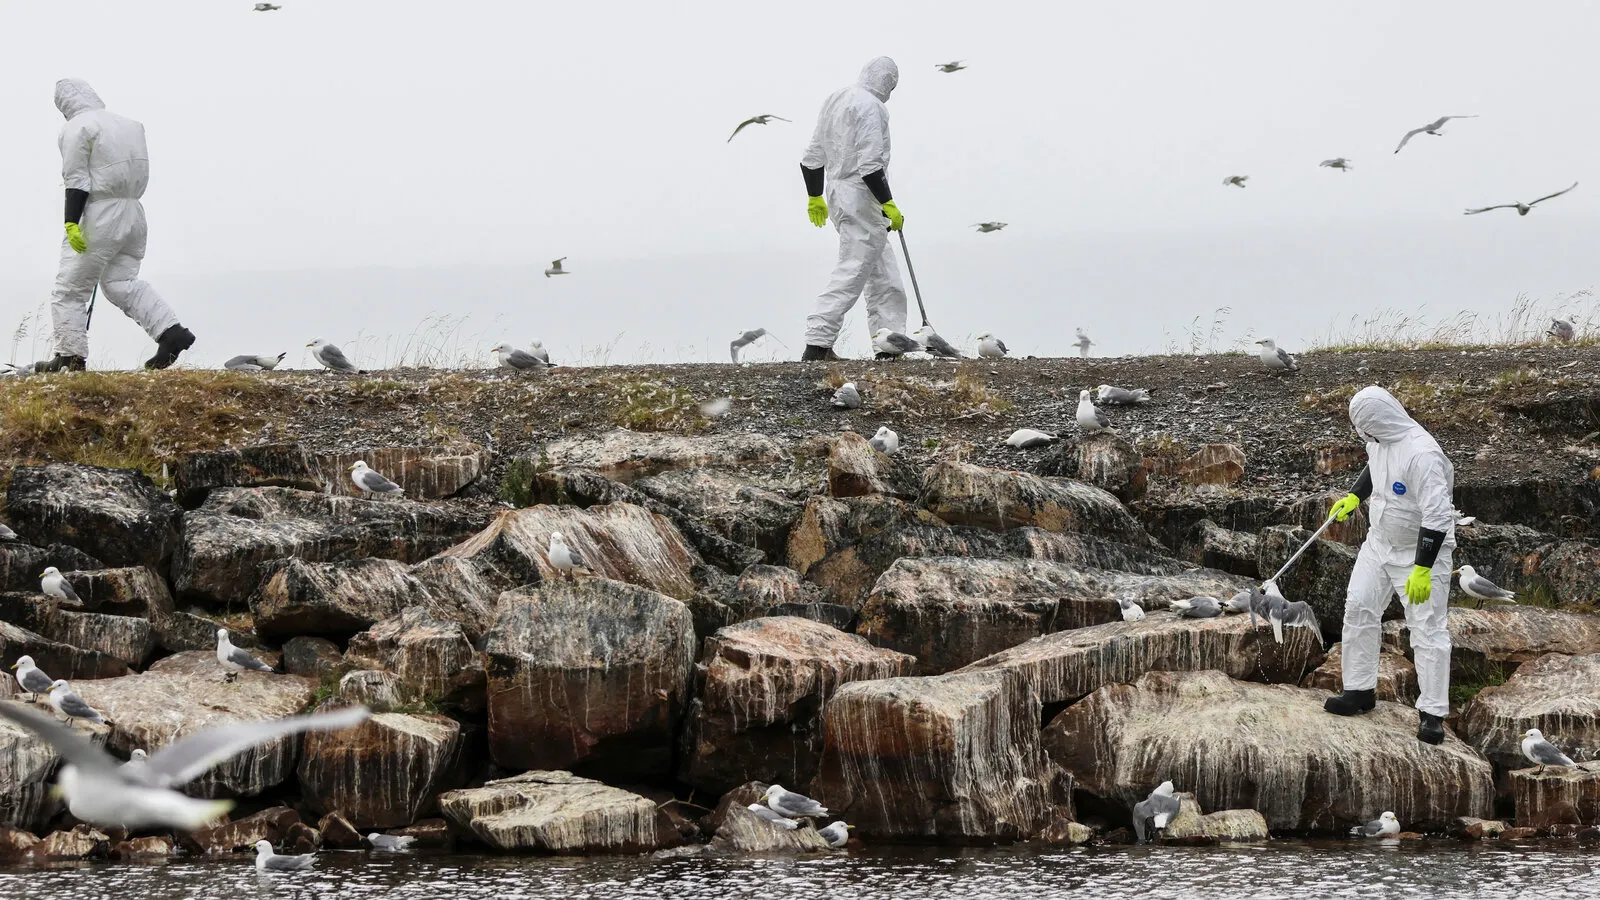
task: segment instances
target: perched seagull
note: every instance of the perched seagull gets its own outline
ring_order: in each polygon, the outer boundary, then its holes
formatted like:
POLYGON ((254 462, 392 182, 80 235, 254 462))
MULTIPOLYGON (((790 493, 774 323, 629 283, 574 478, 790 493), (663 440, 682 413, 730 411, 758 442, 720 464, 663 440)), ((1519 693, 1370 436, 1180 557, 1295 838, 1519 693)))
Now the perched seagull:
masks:
POLYGON ((1249 608, 1253 627, 1257 615, 1266 620, 1272 628, 1276 644, 1284 643, 1284 627, 1304 627, 1312 630, 1320 637, 1320 624, 1311 606, 1303 601, 1288 601, 1281 593, 1275 582, 1269 581, 1251 595, 1249 608))
POLYGON ((858 409, 862 404, 862 397, 854 382, 846 382, 835 391, 832 397, 831 403, 835 408, 846 409, 858 409))
POLYGON ((32 657, 27 654, 19 657, 11 667, 16 673, 16 679, 22 690, 29 694, 32 702, 37 702, 37 695, 47 693, 53 685, 54 681, 37 667, 32 657))
POLYGON ((1457 116, 1444 116, 1427 125, 1413 129, 1405 134, 1395 151, 1396 155, 1416 135, 1425 133, 1436 136, 1442 136, 1440 131, 1447 122, 1453 119, 1478 117, 1475 115, 1461 115, 1457 116))
POLYGON ((263 2, 255 4, 254 11, 261 12, 281 10, 281 6, 263 2))
POLYGON ((946 73, 952 73, 968 68, 962 64, 962 59, 950 62, 935 65, 936 69, 946 73))
POLYGON ((256 852, 255 867, 258 872, 280 872, 303 871, 311 869, 315 861, 315 854, 293 855, 279 855, 275 853, 271 841, 261 840, 254 845, 256 852))
POLYGON ((773 784, 767 789, 762 798, 773 811, 781 815, 791 817, 824 817, 828 815, 828 809, 809 797, 784 789, 781 785, 773 784))
POLYGON ((738 125, 727 140, 729 142, 746 127, 750 125, 766 125, 772 120, 776 120, 786 122, 790 122, 791 120, 769 114, 761 114, 745 120, 738 125))
POLYGON ((978 336, 977 352, 979 357, 987 359, 998 359, 1005 358, 1009 351, 1003 342, 991 333, 986 332, 978 336))
POLYGON ((387 495, 402 496, 405 490, 383 475, 369 468, 364 461, 358 460, 349 467, 350 479, 365 498, 374 495, 387 495))
POLYGON ((886 426, 881 426, 872 438, 868 440, 869 445, 875 450, 887 456, 895 455, 899 451, 900 443, 898 434, 886 426))
POLYGON ((989 221, 974 224, 979 233, 987 233, 999 231, 1007 227, 1008 223, 996 221, 989 221))
POLYGON ((1469 565, 1462 565, 1453 573, 1459 575, 1460 585, 1464 593, 1478 600, 1476 607, 1481 609, 1484 601, 1515 604, 1515 592, 1501 588, 1488 579, 1480 575, 1469 565))
POLYGON ((538 359, 546 365, 551 365, 550 358, 548 353, 541 341, 536 340, 531 343, 528 354, 538 359))
POLYGON ((1350 171, 1353 167, 1350 161, 1343 157, 1339 157, 1323 161, 1318 165, 1321 167, 1327 167, 1344 171, 1350 171))
POLYGON ((562 257, 552 261, 549 267, 543 273, 547 278, 553 275, 559 275, 570 274, 562 266, 563 261, 568 257, 562 257))
POLYGON ((1222 609, 1220 601, 1213 597, 1207 596, 1198 596, 1192 598, 1172 601, 1171 607, 1180 617, 1193 618, 1212 618, 1221 615, 1222 609))
POLYGON ((44 594, 52 598, 80 605, 81 601, 72 586, 56 567, 52 566, 46 568, 41 576, 41 589, 44 594))
POLYGON ((897 357, 905 353, 921 351, 925 348, 913 338, 886 328, 880 328, 873 336, 873 346, 878 353, 897 357))
POLYGON ((234 806, 232 802, 190 798, 174 790, 225 760, 250 747, 309 730, 335 730, 355 726, 371 715, 364 706, 329 713, 268 721, 250 721, 206 729, 172 743, 151 756, 143 767, 128 767, 83 736, 20 704, 0 702, 0 716, 23 726, 45 740, 65 761, 56 782, 70 812, 79 820, 104 827, 163 828, 193 831, 216 820, 234 806))
POLYGON ((496 354, 500 366, 510 368, 517 371, 530 371, 541 370, 547 367, 548 363, 531 354, 504 343, 493 347, 490 352, 496 354))
POLYGON ((1237 593, 1228 600, 1223 602, 1221 610, 1225 613, 1241 613, 1250 612, 1253 608, 1253 599, 1255 595, 1254 591, 1245 590, 1237 593))
POLYGON ((1393 812, 1385 811, 1376 819, 1359 826, 1351 827, 1349 834, 1366 837, 1388 837, 1399 833, 1401 829, 1399 821, 1393 812))
POLYGON ((1564 343, 1572 341, 1576 335, 1575 325, 1570 319, 1554 318, 1547 334, 1564 343))
POLYGON ((1263 347, 1258 354, 1264 368, 1274 374, 1286 372, 1299 372, 1299 366, 1294 357, 1278 347, 1272 338, 1265 338, 1255 342, 1263 347))
POLYGON ((1022 428, 1016 430, 1006 439, 1005 444, 1018 449, 1031 449, 1052 443, 1058 440, 1057 436, 1030 428, 1022 428))
POLYGON ((0 523, 0 541, 14 541, 20 539, 15 531, 2 523, 0 523))
POLYGON ((305 345, 313 349, 313 355, 322 365, 331 370, 343 373, 359 373, 358 369, 351 363, 339 347, 319 338, 305 345))
POLYGON ((215 654, 218 661, 227 672, 225 680, 232 681, 236 679, 239 672, 247 670, 259 671, 271 673, 273 669, 246 651, 233 645, 230 640, 228 629, 218 629, 216 633, 216 645, 215 654))
POLYGON ((1538 765, 1538 772, 1542 773, 1544 766, 1575 766, 1574 761, 1545 739, 1541 731, 1535 728, 1530 728, 1521 735, 1521 751, 1528 760, 1538 765))
POLYGON ((1080 358, 1086 358, 1090 347, 1095 343, 1088 338, 1080 328, 1075 330, 1077 340, 1075 343, 1080 352, 1080 358))
POLYGON ((1141 843, 1147 841, 1145 827, 1148 822, 1155 831, 1164 830, 1178 814, 1181 808, 1181 801, 1174 794, 1174 784, 1170 781, 1164 781, 1149 794, 1146 799, 1134 805, 1133 817, 1137 840, 1141 843))
POLYGON ((569 581, 575 580, 574 570, 587 568, 585 562, 580 554, 566 543, 563 535, 559 531, 551 533, 548 544, 547 555, 550 564, 561 573, 569 581))
POLYGON ((393 836, 375 832, 369 833, 366 837, 373 850, 384 852, 401 852, 406 850, 418 839, 413 836, 393 836))
POLYGON ((1464 214, 1469 215, 1477 214, 1500 208, 1515 208, 1520 216, 1526 216, 1535 205, 1549 199, 1560 196, 1574 189, 1579 185, 1575 182, 1566 189, 1557 192, 1537 199, 1528 203, 1502 204, 1483 208, 1466 210, 1464 214))
POLYGON ((148 754, 143 748, 137 748, 131 751, 129 760, 121 766, 123 768, 142 769, 148 765, 148 754))
POLYGON ((1128 622, 1138 621, 1145 618, 1145 612, 1141 606, 1131 598, 1123 597, 1118 599, 1118 603, 1123 621, 1128 622))
POLYGON ((80 719, 99 724, 105 724, 105 718, 85 702, 79 695, 72 691, 69 684, 66 680, 59 679, 53 682, 46 697, 49 705, 68 722, 74 719, 80 719))
POLYGON ((799 822, 784 816, 759 803, 751 803, 745 808, 756 816, 781 828, 788 830, 793 830, 799 827, 799 822))
POLYGON ((1109 419, 1093 405, 1089 390, 1081 390, 1076 411, 1076 422, 1081 432, 1085 434, 1092 434, 1109 429, 1109 419))
POLYGON ((1150 401, 1149 392, 1144 389, 1128 389, 1102 384, 1097 387, 1097 398, 1099 402, 1111 405, 1138 405, 1150 401))
POLYGON ((849 839, 848 830, 856 827, 839 820, 831 823, 817 832, 831 847, 838 848, 845 847, 849 839))
POLYGON ((740 362, 739 356, 742 349, 763 337, 767 334, 766 329, 762 328, 756 328, 743 332, 730 343, 730 352, 732 360, 735 364, 740 362))
POLYGON ((925 325, 912 332, 911 337, 922 345, 927 352, 936 357, 955 359, 962 358, 960 353, 934 330, 932 326, 925 325))
POLYGON ((237 371, 252 371, 273 370, 286 357, 286 353, 280 353, 275 357, 268 355, 241 355, 230 358, 224 364, 225 369, 237 371))
POLYGON ((1239 188, 1246 188, 1245 182, 1249 179, 1249 175, 1233 175, 1225 178, 1222 183, 1225 186, 1235 186, 1239 188))

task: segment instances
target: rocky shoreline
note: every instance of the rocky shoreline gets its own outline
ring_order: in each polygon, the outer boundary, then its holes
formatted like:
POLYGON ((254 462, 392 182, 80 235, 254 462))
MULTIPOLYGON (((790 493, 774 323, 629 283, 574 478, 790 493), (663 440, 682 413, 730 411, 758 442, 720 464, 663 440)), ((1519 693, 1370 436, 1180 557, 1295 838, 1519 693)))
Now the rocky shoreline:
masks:
POLYGON ((1129 841, 1130 807, 1163 780, 1175 782, 1185 806, 1162 840, 1197 843, 1336 833, 1392 810, 1410 833, 1600 838, 1600 554, 1595 424, 1600 382, 1588 350, 1312 356, 1300 381, 1253 376, 1240 358, 846 365, 868 400, 859 412, 826 408, 838 367, 792 365, 553 371, 535 379, 476 375, 470 402, 417 398, 457 396, 416 373, 383 373, 384 395, 365 382, 288 374, 265 382, 271 390, 305 391, 305 411, 237 440, 171 450, 168 484, 141 472, 23 456, 7 462, 4 517, 20 540, 0 543, 0 664, 28 655, 104 713, 110 725, 80 726, 120 757, 225 721, 364 702, 378 713, 358 729, 278 740, 220 765, 188 790, 239 802, 233 819, 191 835, 125 835, 77 824, 48 793, 59 759, 25 730, 0 727, 0 859, 234 852, 265 838, 295 850, 360 847, 369 830, 413 835, 430 844, 505 852, 723 854, 827 851, 814 829, 778 830, 743 809, 773 782, 818 798, 864 842, 971 844, 1129 841), (1459 559, 1524 593, 1520 607, 1452 610, 1454 706, 1442 747, 1415 741, 1415 679, 1394 607, 1376 712, 1353 720, 1323 715, 1319 703, 1338 683, 1338 633, 1345 580, 1365 527, 1359 516, 1327 533, 1281 583, 1316 609, 1324 633, 1292 628, 1282 644, 1243 617, 1180 619, 1171 601, 1237 591, 1276 569, 1309 534, 1361 462, 1337 398, 1356 382, 1394 385, 1458 460, 1459 559), (1079 382, 1153 388, 1153 404, 1110 411, 1118 432, 1022 452, 999 444, 1012 427, 1067 422, 1079 382), (557 427, 529 426, 521 403, 551 403, 617 377, 657 383, 664 413, 624 428, 579 398, 557 427), (226 682, 211 649, 219 626, 276 669, 226 682), (1522 761, 1516 736, 1539 727, 1580 763, 1537 772, 1522 761), (342 472, 359 458, 405 487, 406 499, 362 500, 342 472), (462 436, 436 445, 407 445, 387 423, 397 411, 462 436), (545 553, 556 530, 589 562, 575 580, 562 577, 545 553), (73 605, 39 593, 43 567, 59 567, 81 600, 73 605), (862 439, 883 422, 901 430, 906 450, 886 458, 862 439), (731 396, 726 416, 695 415, 696 403, 731 396), (1120 598, 1144 605, 1143 621, 1122 621, 1120 598))

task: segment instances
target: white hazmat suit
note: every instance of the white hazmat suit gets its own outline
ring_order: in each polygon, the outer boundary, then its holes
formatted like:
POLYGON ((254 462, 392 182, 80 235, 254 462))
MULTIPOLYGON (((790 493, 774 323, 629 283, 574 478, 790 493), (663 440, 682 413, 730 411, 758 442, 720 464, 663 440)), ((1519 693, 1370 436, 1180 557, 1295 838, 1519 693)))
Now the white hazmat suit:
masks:
POLYGON ((1399 401, 1379 387, 1365 387, 1349 401, 1351 422, 1366 442, 1372 488, 1368 507, 1369 533, 1359 552, 1348 587, 1343 623, 1342 673, 1345 690, 1374 690, 1377 684, 1382 613, 1398 593, 1403 604, 1421 693, 1415 706, 1422 712, 1442 717, 1448 713, 1451 640, 1447 626, 1455 519, 1453 503, 1453 467, 1436 440, 1409 416, 1399 401), (1414 605, 1406 601, 1405 584, 1414 567, 1421 528, 1445 535, 1431 570, 1431 594, 1425 603, 1414 605))
POLYGON ((179 321, 177 315, 149 284, 137 278, 146 247, 146 217, 140 200, 149 180, 149 168, 144 129, 139 122, 108 112, 89 84, 77 79, 63 79, 56 84, 55 103, 66 119, 59 138, 65 189, 86 191, 89 195, 80 224, 88 248, 79 254, 63 239, 60 266, 53 294, 52 315, 56 351, 58 355, 88 357, 87 310, 95 285, 99 283, 107 300, 124 312, 155 340, 179 321))
POLYGON ((807 319, 806 344, 815 347, 831 347, 836 341, 848 311, 864 296, 868 315, 868 334, 883 328, 903 334, 906 324, 906 294, 890 244, 883 208, 862 177, 886 171, 890 160, 889 116, 885 104, 898 81, 898 68, 892 59, 880 56, 864 66, 856 83, 831 95, 824 103, 802 165, 807 169, 825 169, 825 197, 840 240, 838 261, 827 289, 818 297, 815 310, 807 319))

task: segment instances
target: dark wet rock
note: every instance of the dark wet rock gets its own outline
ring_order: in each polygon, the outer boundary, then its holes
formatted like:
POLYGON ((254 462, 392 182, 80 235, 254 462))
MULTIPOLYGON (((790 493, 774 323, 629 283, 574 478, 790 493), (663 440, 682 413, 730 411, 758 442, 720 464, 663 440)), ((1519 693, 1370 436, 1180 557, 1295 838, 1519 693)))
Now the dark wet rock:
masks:
POLYGON ((802 505, 734 474, 715 470, 695 469, 669 472, 636 481, 632 487, 644 494, 708 525, 721 535, 737 543, 762 550, 769 559, 783 560, 790 531, 801 513, 802 505))
POLYGON ((690 709, 682 743, 680 779, 696 787, 720 793, 750 780, 806 785, 816 773, 823 744, 822 712, 833 692, 847 682, 910 675, 917 660, 902 654, 873 647, 863 639, 813 621, 789 617, 761 618, 724 628, 708 639, 695 676, 700 687, 690 709))
POLYGON ((899 559, 881 576, 860 611, 855 631, 877 645, 916 656, 923 674, 942 674, 1048 633, 1122 621, 1118 598, 1129 597, 1156 609, 1174 600, 1201 595, 1228 596, 1251 585, 1221 572, 1202 570, 1176 575, 1143 576, 1085 569, 1062 563, 1009 559, 995 560, 937 557, 899 559))
MULTIPOLYGON (((1412 662, 1403 655, 1384 649, 1379 656, 1377 691, 1377 699, 1408 705, 1414 704, 1419 694, 1416 669, 1412 662)), ((1342 670, 1342 644, 1335 644, 1328 652, 1322 665, 1304 679, 1302 687, 1338 694, 1343 689, 1342 670)))
POLYGON ((1569 541, 1557 545, 1544 554, 1539 567, 1540 578, 1557 601, 1563 605, 1591 607, 1600 599, 1600 548, 1584 543, 1569 541))
POLYGON ((34 544, 64 544, 75 547, 111 566, 147 566, 161 569, 177 548, 181 513, 176 504, 143 473, 133 469, 112 469, 70 464, 55 464, 43 466, 19 466, 12 469, 5 504, 9 521, 34 544))
POLYGON ((1308 448, 1308 452, 1314 473, 1321 475, 1329 475, 1343 472, 1358 473, 1367 463, 1365 444, 1355 442, 1339 441, 1326 443, 1308 448))
POLYGON ((1483 476, 1465 473, 1455 481, 1455 501, 1458 508, 1487 522, 1515 523, 1562 537, 1586 537, 1600 510, 1600 483, 1592 479, 1553 477, 1513 465, 1497 467, 1491 476, 1483 476))
POLYGON ((828 495, 834 498, 859 497, 881 495, 910 500, 918 494, 915 477, 907 470, 871 447, 866 438, 854 432, 842 432, 832 440, 828 450, 827 465, 828 495))
POLYGON ((11 665, 22 655, 32 656, 39 668, 56 678, 72 680, 101 678, 107 679, 129 674, 127 662, 99 651, 81 648, 47 638, 34 632, 0 619, 0 664, 11 665))
POLYGON ((1179 479, 1189 484, 1221 486, 1234 484, 1243 478, 1247 461, 1244 451, 1232 444, 1207 444, 1179 464, 1176 473, 1179 479))
POLYGON ((293 827, 301 821, 294 809, 276 805, 242 818, 214 825, 192 832, 177 832, 180 842, 190 853, 198 855, 250 851, 256 842, 266 840, 278 845, 293 827))
POLYGON ((345 704, 366 706, 376 711, 392 711, 404 705, 406 698, 397 676, 388 671, 375 669, 355 669, 340 676, 335 696, 345 704))
POLYGON ((856 615, 854 610, 831 602, 829 595, 815 584, 802 581, 795 571, 786 567, 759 565, 747 568, 736 582, 730 608, 738 621, 769 616, 794 616, 824 623, 846 631, 856 615))
POLYGON ((297 855, 312 853, 321 847, 322 839, 321 833, 316 829, 302 822, 298 822, 292 825, 284 837, 283 841, 289 853, 297 855))
POLYGON ((484 701, 485 672, 471 641, 459 624, 434 619, 424 607, 410 607, 394 618, 385 620, 351 639, 345 655, 352 665, 387 669, 395 674, 404 692, 412 698, 434 702, 444 702, 455 707, 481 709, 484 701))
POLYGON ((338 812, 330 812, 320 818, 316 826, 322 837, 323 845, 333 849, 353 850, 363 847, 364 837, 344 815, 338 812))
POLYGON ((803 576, 819 561, 872 535, 905 524, 936 526, 945 524, 931 513, 892 497, 872 495, 839 499, 817 496, 808 499, 798 520, 790 532, 786 554, 788 565, 803 576))
MULTIPOLYGON (((1338 635, 1342 628, 1344 602, 1357 553, 1356 548, 1320 537, 1277 582, 1280 590, 1289 600, 1309 602, 1328 635, 1338 635)), ((1261 531, 1258 547, 1257 564, 1261 579, 1270 578, 1311 535, 1309 529, 1275 526, 1261 531)))
POLYGON ((1084 533, 1137 546, 1149 546, 1153 542, 1127 510, 1108 492, 1074 481, 1006 471, 957 462, 941 462, 925 473, 918 503, 948 523, 1001 531, 1030 526, 1057 532, 1084 533))
MULTIPOLYGON (((28 730, 7 720, 0 721, 0 825, 32 831, 42 831, 62 807, 60 802, 50 796, 51 783, 60 759, 49 745, 28 730)), ((39 709, 49 712, 42 703, 39 709)))
POLYGON ((183 515, 183 539, 173 563, 174 584, 181 597, 213 605, 240 604, 261 584, 261 563, 293 557, 304 563, 345 561, 378 558, 416 563, 483 529, 484 517, 479 513, 403 500, 366 501, 271 487, 267 488, 225 488, 213 490, 201 507, 183 515))
MULTIPOLYGON (((65 601, 59 603, 60 608, 75 611, 85 611, 120 616, 142 618, 154 621, 173 610, 173 599, 163 576, 155 570, 144 567, 123 567, 82 571, 62 571, 82 602, 75 605, 65 601)), ((38 580, 36 576, 28 589, 38 590, 38 580)))
POLYGON ((783 458, 783 449, 777 442, 763 435, 750 433, 695 436, 636 432, 619 429, 599 434, 580 434, 562 438, 545 444, 536 460, 540 468, 575 467, 594 470, 607 477, 624 483, 666 471, 705 468, 729 468, 778 462, 783 458))
POLYGON ((1531 766, 1521 752, 1521 735, 1532 727, 1541 730, 1547 739, 1576 760, 1582 759, 1578 748, 1600 748, 1600 654, 1575 656, 1548 654, 1520 665, 1503 685, 1483 687, 1464 709, 1460 727, 1464 739, 1503 772, 1531 766))
MULTIPOLYGON (((1269 526, 1281 524, 1304 524, 1295 518, 1291 504, 1276 497, 1254 495, 1238 496, 1231 493, 1201 492, 1185 489, 1180 492, 1170 489, 1149 493, 1135 510, 1145 528, 1162 544, 1175 548, 1183 546, 1186 536, 1203 520, 1209 520, 1227 530, 1254 534, 1269 526)), ((1327 514, 1323 514, 1311 527, 1316 527, 1327 514)))
POLYGON ((176 610, 151 623, 158 647, 166 651, 174 653, 190 650, 214 650, 216 642, 215 632, 221 628, 230 628, 230 640, 235 646, 253 650, 261 648, 262 644, 252 631, 231 627, 221 619, 207 615, 203 611, 192 609, 176 610))
MULTIPOLYGON (((107 657, 126 668, 140 666, 155 650, 155 640, 151 624, 140 618, 68 611, 56 601, 41 594, 0 593, 0 619, 29 630, 48 640, 100 657, 107 657)), ((43 668, 44 663, 36 657, 36 662, 43 668)))
POLYGON ((395 836, 409 836, 416 839, 415 848, 439 849, 449 850, 455 846, 455 835, 444 818, 431 818, 421 820, 407 827, 387 830, 389 834, 395 836))
POLYGON ((29 848, 28 854, 32 859, 51 860, 73 860, 107 856, 110 848, 109 840, 106 834, 87 824, 79 824, 70 830, 53 832, 29 848))
MULTIPOLYGON (((1276 645, 1270 628, 1260 623, 1253 628, 1245 614, 1202 619, 1181 618, 1169 612, 1155 612, 1136 622, 1117 622, 1050 634, 979 660, 958 671, 1014 670, 1021 675, 1046 705, 1075 701, 1107 685, 1132 682, 1151 672, 1193 672, 1213 670, 1234 678, 1296 684, 1323 661, 1322 639, 1305 628, 1286 628, 1284 645, 1276 645)), ((1249 805, 1230 803, 1224 807, 1249 805)))
POLYGON ((250 597, 250 608, 257 632, 267 638, 314 634, 348 636, 396 615, 409 606, 426 606, 432 597, 404 564, 393 560, 373 559, 329 563, 309 562, 294 558, 266 563, 261 568, 261 587, 250 597))
POLYGON ((1040 702, 1019 676, 1004 671, 852 682, 838 689, 825 711, 826 735, 822 770, 811 791, 837 817, 856 825, 865 839, 983 844, 1031 839, 1059 814, 1050 794, 1056 775, 1039 740, 1040 702))
POLYGON ((560 854, 631 853, 648 852, 680 842, 667 817, 651 799, 562 771, 531 771, 509 778, 488 782, 481 787, 448 792, 439 797, 439 806, 450 821, 493 849, 509 852, 538 852, 560 854))
POLYGON ((1274 831, 1341 831, 1390 810, 1411 827, 1441 830, 1458 816, 1488 817, 1495 801, 1491 767, 1452 734, 1437 748, 1409 738, 1418 723, 1415 710, 1384 701, 1363 717, 1334 717, 1322 711, 1323 693, 1282 684, 1266 685, 1235 681, 1218 671, 1148 673, 1131 684, 1108 685, 1058 715, 1045 730, 1045 747, 1054 760, 1075 777, 1077 788, 1103 801, 1129 809, 1165 779, 1193 793, 1203 808, 1257 809, 1274 831))
POLYGON ((54 566, 70 577, 73 572, 104 569, 106 564, 75 548, 58 544, 45 547, 38 547, 19 542, 0 542, 0 590, 34 592, 39 590, 41 573, 48 567, 54 566))
POLYGON ((1452 837, 1463 840, 1478 840, 1500 836, 1507 827, 1503 821, 1491 819, 1482 819, 1469 816, 1457 817, 1448 830, 1448 834, 1452 837))
POLYGON ((488 463, 489 453, 472 443, 450 448, 387 447, 362 449, 333 454, 313 454, 298 444, 286 443, 185 454, 173 472, 180 501, 189 509, 199 505, 211 489, 234 487, 283 487, 312 492, 333 492, 356 497, 358 493, 348 477, 349 466, 359 459, 401 486, 409 498, 423 500, 454 496, 480 476, 488 463))
POLYGON ((317 468, 335 491, 353 497, 361 495, 348 475, 351 465, 359 459, 401 486, 408 498, 415 500, 436 500, 455 496, 477 481, 489 464, 492 454, 470 441, 451 447, 372 447, 317 456, 317 468))
POLYGON ((1260 579, 1258 562, 1260 539, 1256 534, 1225 529, 1208 519, 1203 519, 1186 535, 1180 547, 1180 557, 1204 566, 1252 579, 1260 579))
POLYGON ((319 815, 337 811, 358 829, 406 826, 431 810, 440 791, 456 786, 455 770, 462 744, 461 725, 446 716, 377 713, 359 726, 334 732, 307 733, 298 772, 303 801, 319 815))
POLYGON ((223 487, 285 487, 310 492, 322 492, 332 481, 319 470, 315 457, 297 443, 259 445, 237 449, 186 453, 173 469, 173 477, 180 503, 191 509, 200 505, 210 490, 223 487))
POLYGON ((501 569, 485 556, 471 559, 446 555, 431 558, 413 566, 409 572, 425 589, 430 598, 429 609, 436 617, 459 624, 470 639, 477 642, 493 623, 495 606, 502 592, 529 582, 517 571, 518 565, 510 571, 501 569))
MULTIPOLYGON (((1452 607, 1449 611, 1448 625, 1453 647, 1451 658, 1453 679, 1478 679, 1491 667, 1522 664, 1549 653, 1584 656, 1600 653, 1600 616, 1527 606, 1474 608, 1452 607)), ((1386 648, 1409 654, 1409 632, 1402 620, 1384 623, 1383 643, 1386 648)))
POLYGON ((1142 454, 1129 442, 1117 434, 1104 432, 1065 444, 1040 463, 1036 470, 1038 475, 1073 479, 1104 490, 1126 503, 1140 499, 1146 492, 1148 475, 1142 454))
POLYGON ((288 674, 320 680, 343 667, 343 656, 337 645, 327 639, 315 637, 293 637, 283 644, 283 668, 288 674))
POLYGON ((1038 836, 1039 842, 1051 845, 1080 845, 1088 843, 1094 838, 1094 832, 1089 826, 1073 821, 1066 817, 1058 815, 1038 836))
POLYGON ((1588 761, 1573 767, 1546 767, 1542 773, 1532 767, 1509 773, 1515 809, 1515 820, 1519 828, 1544 829, 1554 826, 1600 825, 1600 761, 1588 761))
POLYGON ((767 783, 756 781, 737 786, 724 794, 709 819, 714 825, 714 835, 707 849, 714 855, 784 854, 816 852, 828 852, 831 848, 815 829, 806 825, 792 830, 779 827, 749 812, 748 805, 759 801, 768 787, 767 783))
POLYGON ((671 747, 677 724, 687 702, 688 681, 695 651, 692 621, 686 605, 670 597, 618 581, 588 578, 573 583, 551 582, 538 589, 509 592, 502 597, 496 622, 486 638, 485 656, 489 687, 488 729, 490 752, 496 763, 509 768, 550 769, 581 763, 629 773, 662 773, 670 769, 671 747))

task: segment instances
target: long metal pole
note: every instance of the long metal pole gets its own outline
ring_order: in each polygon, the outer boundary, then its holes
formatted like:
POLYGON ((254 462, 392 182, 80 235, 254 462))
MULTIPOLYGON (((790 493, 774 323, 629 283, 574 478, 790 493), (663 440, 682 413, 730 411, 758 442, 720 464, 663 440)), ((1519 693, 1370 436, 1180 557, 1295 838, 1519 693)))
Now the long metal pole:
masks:
POLYGON ((926 327, 930 325, 922 299, 920 290, 906 243, 904 232, 902 229, 898 234, 907 268, 913 287, 914 293, 921 317, 923 326, 926 327))
POLYGON ((1269 581, 1276 582, 1305 551, 1334 522, 1334 516, 1330 514, 1328 518, 1311 536, 1285 563, 1269 581))

